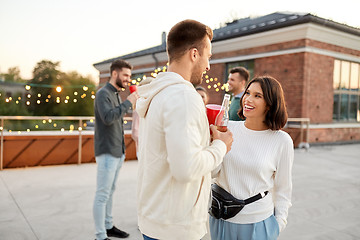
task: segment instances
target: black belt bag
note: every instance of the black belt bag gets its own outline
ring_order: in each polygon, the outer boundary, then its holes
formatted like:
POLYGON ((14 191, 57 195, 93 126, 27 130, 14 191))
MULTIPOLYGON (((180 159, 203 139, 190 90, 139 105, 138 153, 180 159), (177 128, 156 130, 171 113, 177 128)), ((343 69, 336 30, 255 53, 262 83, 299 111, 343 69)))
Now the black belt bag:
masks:
POLYGON ((212 187, 212 199, 211 206, 209 210, 210 215, 217 219, 223 219, 225 220, 233 217, 241 211, 245 205, 249 204, 258 200, 264 197, 269 193, 266 191, 262 194, 260 193, 257 195, 249 198, 245 200, 240 200, 236 198, 229 193, 225 190, 216 184, 212 184, 211 189, 212 187))

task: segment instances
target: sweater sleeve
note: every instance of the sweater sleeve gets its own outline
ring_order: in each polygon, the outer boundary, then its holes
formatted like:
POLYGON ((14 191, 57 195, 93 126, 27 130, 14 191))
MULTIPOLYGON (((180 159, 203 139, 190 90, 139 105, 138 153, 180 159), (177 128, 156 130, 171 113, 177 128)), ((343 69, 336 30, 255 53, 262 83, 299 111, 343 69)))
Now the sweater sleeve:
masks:
POLYGON ((100 91, 96 96, 96 100, 95 101, 96 107, 101 119, 105 125, 110 125, 115 121, 124 116, 124 114, 128 112, 131 109, 132 105, 130 101, 126 100, 118 106, 114 107, 112 101, 111 102, 111 97, 108 92, 104 91, 100 91))
POLYGON ((204 126, 204 117, 206 117, 204 113, 204 106, 200 98, 196 92, 184 91, 179 93, 179 96, 171 96, 166 103, 163 111, 164 117, 164 131, 167 151, 168 155, 167 158, 172 176, 179 181, 187 182, 197 179, 209 173, 221 163, 223 158, 226 153, 226 144, 220 140, 213 141, 211 145, 204 146, 204 142, 208 142, 209 136, 209 132, 205 129, 208 125, 204 126))
POLYGON ((291 206, 292 184, 292 168, 294 157, 294 151, 292 139, 287 135, 286 141, 282 145, 279 155, 279 159, 277 169, 275 174, 274 191, 275 216, 279 225, 280 232, 284 229, 287 223, 288 210, 291 206))

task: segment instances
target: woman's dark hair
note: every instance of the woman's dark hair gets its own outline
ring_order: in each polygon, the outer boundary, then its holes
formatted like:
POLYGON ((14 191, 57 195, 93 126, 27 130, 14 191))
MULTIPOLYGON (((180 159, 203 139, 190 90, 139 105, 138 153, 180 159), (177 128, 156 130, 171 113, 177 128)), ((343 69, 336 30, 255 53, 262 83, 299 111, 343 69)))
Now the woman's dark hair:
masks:
POLYGON ((243 99, 247 91, 251 84, 258 82, 260 85, 263 92, 264 99, 268 107, 268 110, 266 114, 264 123, 272 130, 278 130, 284 127, 287 121, 288 116, 287 113, 284 95, 283 90, 280 83, 274 78, 269 76, 263 76, 259 77, 256 77, 249 82, 246 87, 244 91, 244 95, 240 98, 240 108, 238 114, 240 118, 245 119, 243 112, 243 99))

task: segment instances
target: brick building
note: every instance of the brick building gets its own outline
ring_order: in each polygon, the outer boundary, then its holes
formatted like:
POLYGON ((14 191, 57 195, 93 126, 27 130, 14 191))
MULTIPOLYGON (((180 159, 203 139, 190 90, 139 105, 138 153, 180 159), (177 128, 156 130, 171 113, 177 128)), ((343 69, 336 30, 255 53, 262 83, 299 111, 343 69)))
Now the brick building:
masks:
MULTIPOLYGON (((284 90, 290 118, 311 118, 309 143, 326 142, 349 142, 360 141, 360 29, 335 22, 309 14, 289 13, 276 12, 262 17, 239 19, 232 22, 221 28, 214 30, 213 47, 213 56, 211 62, 211 68, 202 84, 210 93, 210 103, 220 103, 224 93, 220 88, 227 79, 229 69, 236 66, 243 66, 250 70, 251 77, 261 75, 271 75, 280 81, 284 90)), ((167 65, 165 33, 163 33, 161 45, 93 64, 100 72, 100 83, 106 82, 109 77, 109 70, 111 62, 119 58, 127 60, 134 66, 133 75, 135 79, 147 75, 155 69, 167 65)))

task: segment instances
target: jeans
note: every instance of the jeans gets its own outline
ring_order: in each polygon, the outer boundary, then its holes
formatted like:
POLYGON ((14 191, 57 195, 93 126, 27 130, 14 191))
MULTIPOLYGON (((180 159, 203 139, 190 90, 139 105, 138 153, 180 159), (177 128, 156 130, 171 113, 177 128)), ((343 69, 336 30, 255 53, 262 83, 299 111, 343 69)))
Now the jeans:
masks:
POLYGON ((110 229, 113 227, 112 208, 112 199, 119 171, 125 159, 125 155, 119 158, 113 156, 109 154, 103 154, 99 156, 96 156, 97 170, 97 185, 94 203, 93 210, 93 215, 95 224, 96 234, 96 239, 103 239, 107 238, 106 229, 110 229))
POLYGON ((262 221, 255 223, 246 224, 242 224, 232 223, 222 219, 215 219, 214 217, 210 216, 209 220, 211 237, 212 240, 230 240, 234 239, 241 240, 253 240, 257 239, 266 240, 276 240, 279 235, 279 226, 276 219, 274 215, 271 215, 270 217, 262 221))
POLYGON ((159 239, 155 239, 147 236, 143 234, 143 236, 144 240, 157 240, 159 239))

